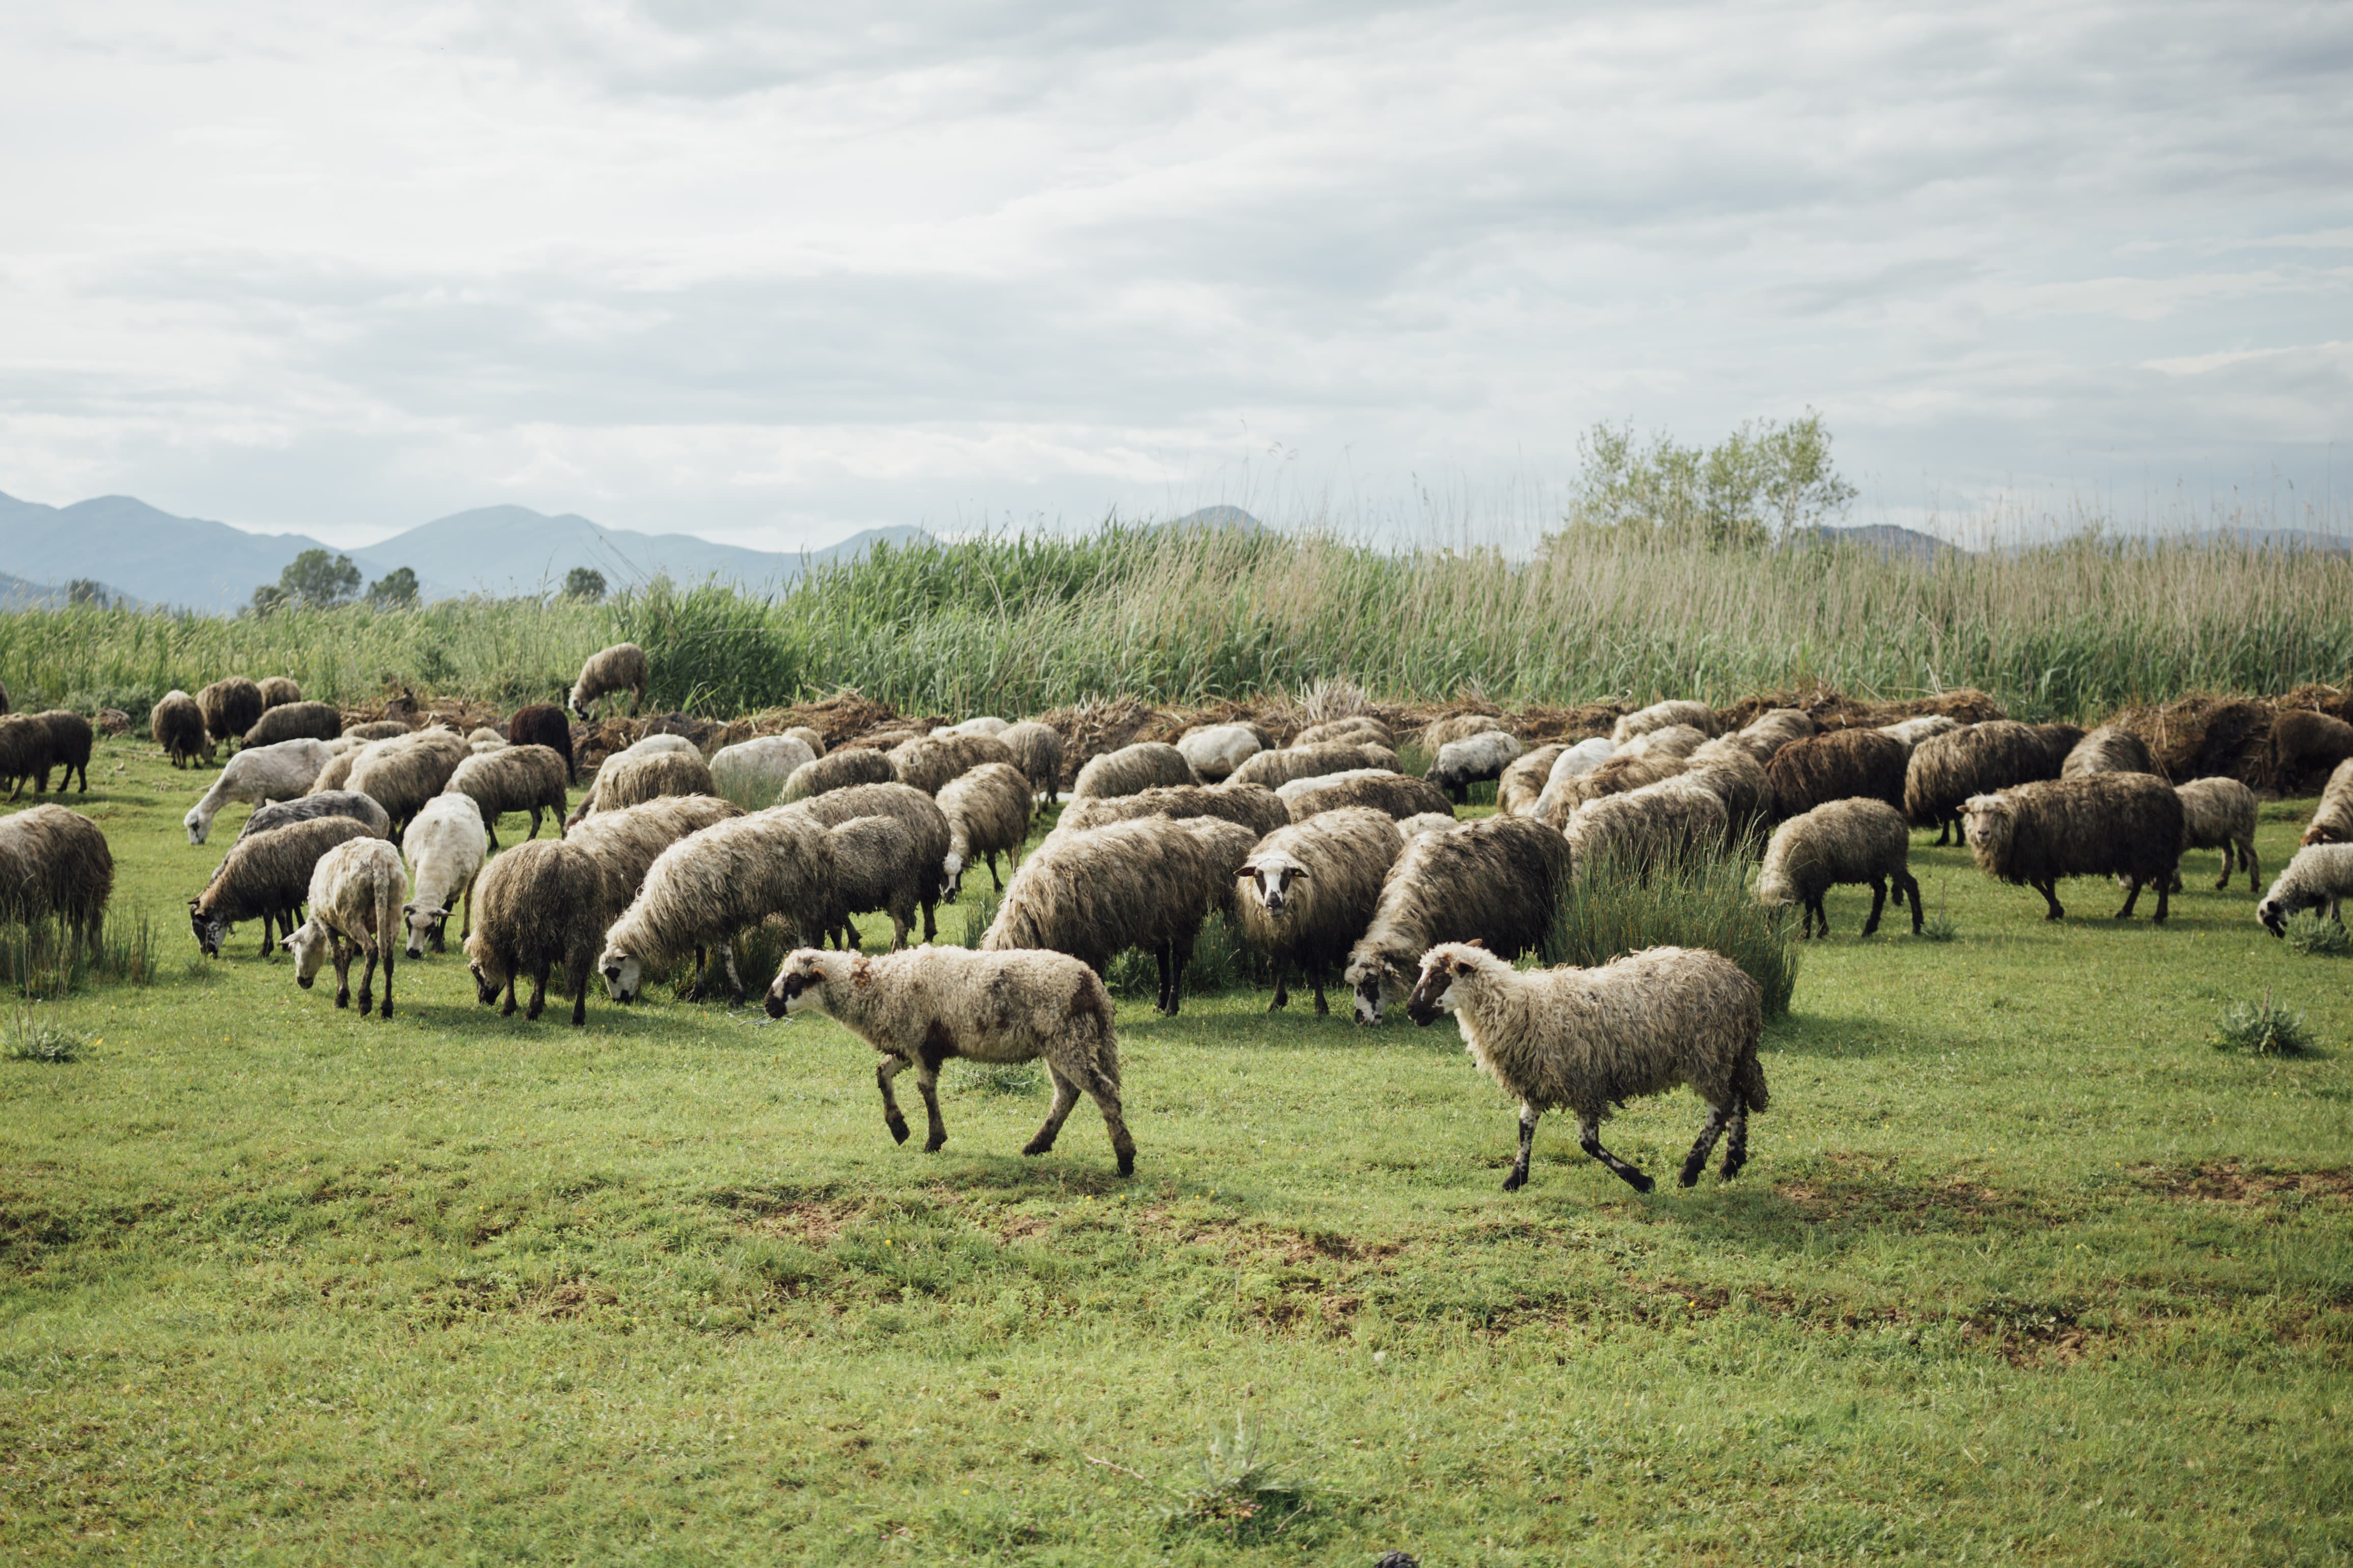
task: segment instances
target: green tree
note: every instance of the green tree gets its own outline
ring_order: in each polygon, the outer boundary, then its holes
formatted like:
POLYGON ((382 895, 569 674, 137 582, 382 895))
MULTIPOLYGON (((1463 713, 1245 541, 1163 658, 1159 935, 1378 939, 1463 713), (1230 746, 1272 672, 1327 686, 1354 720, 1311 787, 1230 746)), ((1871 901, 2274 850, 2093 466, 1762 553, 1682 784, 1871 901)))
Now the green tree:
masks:
POLYGON ((310 607, 328 607, 345 602, 358 592, 363 575, 347 554, 330 555, 325 550, 313 548, 301 552, 282 572, 279 585, 286 596, 310 607))
POLYGON ((106 608, 110 603, 110 595, 104 585, 95 580, 86 579, 72 579, 67 584, 68 602, 70 605, 106 608))
POLYGON ((289 602, 289 595, 281 585, 271 584, 265 584, 256 587, 248 608, 249 613, 258 617, 266 617, 289 602))
POLYGON ((607 581, 602 573, 587 566, 576 566, 568 572, 564 586, 564 597, 594 603, 600 601, 607 590, 607 581))
POLYGON ((418 580, 413 569, 403 565, 370 584, 366 597, 370 605, 380 609, 413 606, 419 598, 418 580))
POLYGON ((1711 449, 1682 445, 1662 432, 1640 446, 1630 427, 1597 425, 1579 440, 1580 470, 1567 522, 1577 528, 1650 527, 1713 548, 1757 549, 1841 514, 1856 493, 1831 465, 1830 435, 1820 415, 1810 410, 1799 420, 1747 422, 1711 449))

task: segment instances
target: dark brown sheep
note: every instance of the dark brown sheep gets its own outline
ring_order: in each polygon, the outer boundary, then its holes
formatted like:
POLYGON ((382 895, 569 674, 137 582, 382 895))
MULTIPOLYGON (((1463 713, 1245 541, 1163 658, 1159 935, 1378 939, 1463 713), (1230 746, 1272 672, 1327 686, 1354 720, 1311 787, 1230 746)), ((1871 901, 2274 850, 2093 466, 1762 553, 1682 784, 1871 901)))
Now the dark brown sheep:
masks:
POLYGON ((2275 787, 2284 794, 2303 794, 2317 780, 2326 778, 2338 764, 2353 757, 2353 725, 2325 713, 2293 710, 2278 713, 2273 721, 2270 740, 2270 767, 2275 787))
POLYGON ((2046 736, 2039 727, 2007 720, 1988 721, 1924 740, 1914 748, 1907 766, 1902 806, 1914 826, 1937 826, 1939 845, 1951 841, 1957 828, 1962 804, 1971 797, 2033 781, 2055 778, 2072 741, 2053 751, 2056 736, 2046 736))
POLYGON ((577 770, 570 721, 562 709, 551 704, 532 704, 517 710, 508 721, 505 738, 514 746, 542 745, 555 752, 565 763, 567 783, 576 780, 577 770))
POLYGON ((243 735, 259 718, 264 708, 259 684, 244 677, 226 677, 205 687, 195 695, 209 732, 215 741, 222 743, 243 735))
POLYGON ((42 805, 0 818, 0 919, 22 923, 56 917, 90 943, 98 941, 113 883, 113 860, 103 833, 92 820, 60 806, 42 805))
POLYGON ((331 703, 298 700, 267 708, 244 735, 242 745, 251 747, 293 739, 335 740, 343 733, 341 711, 331 703))
POLYGON ((2143 886, 2153 885, 2158 892, 2157 923, 2166 921, 2183 843, 2184 808, 2174 789, 2161 778, 2144 773, 2107 773, 2030 783, 1969 799, 1963 805, 1967 839, 1980 868, 2006 883, 2033 887, 2046 898, 2047 920, 2057 921, 2065 913, 2055 895, 2055 881, 2070 877, 2115 876, 2127 886, 2127 899, 2116 918, 2130 918, 2143 886))
POLYGON ((51 767, 64 770, 58 785, 60 794, 79 777, 79 793, 88 793, 87 767, 94 743, 94 732, 90 722, 79 714, 62 710, 49 710, 36 716, 48 730, 48 757, 37 774, 36 794, 46 793, 51 767))
POLYGON ((1835 799, 1874 798, 1900 810, 1903 805, 1909 752, 1900 741, 1872 729, 1852 728, 1825 732, 1791 742, 1777 750, 1766 772, 1772 786, 1777 820, 1787 820, 1835 799))
POLYGON ((51 735, 48 727, 37 715, 14 714, 0 717, 0 779, 9 782, 9 799, 17 799, 26 780, 40 780, 44 788, 50 767, 51 735))
MULTIPOLYGON (((300 685, 290 677, 274 676, 262 679, 257 683, 265 711, 282 705, 302 702, 303 695, 300 685)), ((332 739, 332 734, 317 738, 332 739)))
POLYGON ((527 974, 533 984, 526 1017, 534 1021, 543 1011, 551 968, 559 962, 565 965, 575 1027, 586 1026, 585 1000, 602 933, 597 923, 576 918, 581 910, 605 909, 607 880, 596 858, 581 847, 559 839, 526 841, 493 858, 477 879, 471 897, 472 929, 463 943, 480 1003, 489 1006, 504 995, 501 1016, 515 1013, 517 980, 527 974))
POLYGON ((240 921, 258 918, 264 923, 260 956, 270 958, 275 935, 291 935, 308 894, 311 873, 321 857, 336 845, 356 837, 375 837, 365 824, 341 815, 299 822, 236 841, 202 893, 189 902, 192 928, 204 954, 218 958, 230 929, 240 921))

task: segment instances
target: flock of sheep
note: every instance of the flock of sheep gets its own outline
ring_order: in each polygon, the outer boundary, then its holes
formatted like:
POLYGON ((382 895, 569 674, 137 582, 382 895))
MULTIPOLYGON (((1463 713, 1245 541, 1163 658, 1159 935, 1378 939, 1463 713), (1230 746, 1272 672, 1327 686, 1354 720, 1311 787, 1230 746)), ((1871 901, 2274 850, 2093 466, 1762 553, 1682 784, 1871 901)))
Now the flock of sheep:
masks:
MULTIPOLYGON (((1368 1026, 1401 999, 1417 1025, 1452 1013, 1477 1063, 1522 1101, 1516 1188, 1542 1112, 1572 1110, 1586 1152, 1643 1191, 1650 1179, 1600 1146, 1599 1124, 1623 1100, 1689 1084, 1711 1110, 1681 1178, 1694 1183, 1720 1136, 1728 1179, 1746 1159, 1746 1115, 1766 1108, 1757 986, 1716 953, 1660 947, 1592 969, 1514 970, 1550 930, 1571 872, 1639 878, 1669 856, 1764 841, 1756 897, 1801 912, 1800 935, 1827 932, 1827 889, 1869 885, 1873 932, 1891 889, 1921 928, 1920 890, 1906 864, 1913 826, 1960 831, 1985 872, 2041 891, 2054 920, 2061 879, 2115 877, 2128 917, 2147 889, 2165 920, 2184 850, 2213 847, 2256 883, 2254 794, 2230 778, 2169 784, 2128 731, 1925 716, 1879 727, 1821 728, 1803 710, 1776 708, 1735 729, 1702 702, 1668 701, 1622 716, 1609 735, 1529 748, 1485 717, 1447 718, 1403 738, 1368 716, 1314 725, 1282 743, 1253 723, 1214 724, 1088 758, 1052 830, 1024 858, 1034 810, 1059 795, 1064 737, 1047 724, 986 718, 835 748, 804 728, 703 752, 681 734, 651 733, 604 759, 577 810, 565 816, 575 766, 567 712, 541 704, 470 735, 391 720, 353 727, 287 680, 227 679, 156 705, 153 737, 176 765, 237 749, 185 819, 195 845, 231 800, 256 807, 188 912, 202 951, 216 957, 236 923, 259 920, 307 989, 332 961, 342 1006, 360 960, 359 1009, 392 1016, 395 960, 442 951, 453 914, 481 1003, 538 1018, 558 964, 579 1026, 592 973, 618 1005, 691 960, 695 994, 746 995, 733 944, 754 927, 781 926, 796 946, 766 990, 772 1016, 815 1006, 874 1045, 888 1128, 908 1137, 892 1082, 911 1068, 929 1114, 928 1149, 944 1142, 935 1081, 946 1059, 1045 1060, 1055 1101, 1029 1153, 1047 1150, 1082 1091, 1101 1108, 1123 1174, 1134 1166, 1104 968, 1129 948, 1155 954, 1160 1011, 1175 1015, 1201 925, 1220 909, 1274 968, 1274 1009, 1303 982, 1321 1014, 1336 983, 1368 1026), (1002 898, 976 950, 932 943, 937 905, 985 864, 1002 898), (893 929, 889 953, 861 953, 852 917, 882 912, 893 929), (1494 782, 1498 814, 1459 822, 1472 784, 1494 782), (526 839, 494 855, 501 817, 528 814, 526 839), (1400 770, 1401 739, 1432 755, 1422 778, 1400 770)), ((113 874, 102 833, 74 813, 44 805, 0 820, 0 877, 22 915, 59 914, 95 934, 113 874)), ((2300 851, 2257 907, 2267 929, 2353 891, 2353 727, 2300 851)), ((89 723, 58 713, 0 719, 0 764, 44 790, 52 767, 87 770, 89 723)), ((625 644, 591 658, 566 706, 646 689, 645 655, 625 644)))

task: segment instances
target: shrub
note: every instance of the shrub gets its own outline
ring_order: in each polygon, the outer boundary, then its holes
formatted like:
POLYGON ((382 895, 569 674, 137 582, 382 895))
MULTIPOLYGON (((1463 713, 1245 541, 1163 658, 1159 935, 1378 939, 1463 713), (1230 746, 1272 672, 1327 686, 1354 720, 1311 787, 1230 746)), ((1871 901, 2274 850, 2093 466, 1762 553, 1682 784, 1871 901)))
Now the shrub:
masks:
POLYGON ((1713 950, 1735 963, 1758 984, 1767 1018, 1786 1014, 1794 990, 1799 963, 1795 930, 1789 922, 1759 905, 1747 887, 1747 860, 1735 854, 1710 849, 1651 868, 1647 879, 1609 858, 1573 867, 1569 889, 1560 901, 1545 961, 1594 966, 1627 953, 1661 944, 1713 950))
POLYGON ((2286 925, 2284 939, 2291 950, 2310 956, 2340 956, 2353 949, 2353 938, 2340 921, 2325 918, 2318 911, 2306 910, 2291 917, 2286 925))
POLYGON ((2254 1055, 2282 1057, 2304 1054, 2314 1047, 2316 1038, 2304 1015, 2275 1005, 2268 986, 2258 1003, 2234 1003, 2221 1013, 2211 1042, 2220 1050, 2244 1051, 2254 1055))

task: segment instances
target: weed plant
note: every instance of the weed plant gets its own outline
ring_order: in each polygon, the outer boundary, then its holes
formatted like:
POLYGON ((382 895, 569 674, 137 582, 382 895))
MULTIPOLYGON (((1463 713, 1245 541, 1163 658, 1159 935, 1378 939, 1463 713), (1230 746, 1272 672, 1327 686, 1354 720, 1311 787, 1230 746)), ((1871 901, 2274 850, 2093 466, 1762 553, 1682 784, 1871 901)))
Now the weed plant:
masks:
POLYGON ((12 1060, 54 1064, 69 1063, 77 1060, 91 1041, 87 1033, 69 1026, 54 1002, 44 1007, 26 1001, 18 1001, 12 1009, 5 1025, 5 1055, 12 1060))
POLYGON ((2306 910, 2293 916, 2286 923, 2284 940, 2291 950, 2308 956, 2332 957, 2341 956, 2353 950, 2353 935, 2349 935, 2341 921, 2327 918, 2317 911, 2306 910))
POLYGON ((2218 1020, 2211 1041, 2217 1049, 2270 1057, 2297 1057, 2311 1051, 2316 1043, 2315 1034, 2303 1013, 2276 1005, 2268 986, 2259 1000, 2253 1003, 2241 1002, 2227 1006, 2218 1020))
POLYGON ((86 988, 92 980, 113 981, 142 986, 153 984, 156 974, 155 936, 152 921, 143 912, 111 921, 94 943, 58 919, 13 923, 0 929, 0 984, 31 997, 56 997, 86 988))

